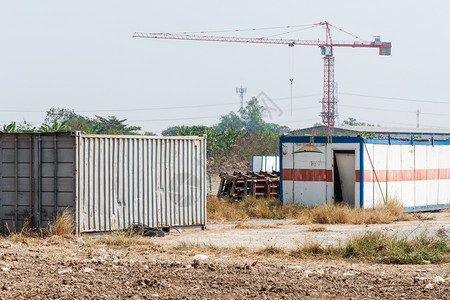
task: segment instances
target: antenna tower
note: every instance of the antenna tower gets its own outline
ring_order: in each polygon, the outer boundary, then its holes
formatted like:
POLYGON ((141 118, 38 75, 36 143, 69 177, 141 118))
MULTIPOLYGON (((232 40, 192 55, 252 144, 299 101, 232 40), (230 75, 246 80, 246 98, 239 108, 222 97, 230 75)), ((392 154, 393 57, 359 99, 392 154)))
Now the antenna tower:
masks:
POLYGON ((242 107, 243 109, 244 103, 244 94, 248 93, 247 92, 247 88, 243 88, 241 84, 241 87, 240 88, 236 88, 236 93, 239 94, 240 98, 241 109, 242 107))

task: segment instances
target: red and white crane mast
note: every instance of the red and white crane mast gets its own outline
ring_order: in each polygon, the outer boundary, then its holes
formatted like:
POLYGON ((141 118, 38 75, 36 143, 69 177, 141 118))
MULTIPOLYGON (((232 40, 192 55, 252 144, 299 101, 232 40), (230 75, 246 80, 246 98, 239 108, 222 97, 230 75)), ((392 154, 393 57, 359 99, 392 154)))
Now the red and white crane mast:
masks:
MULTIPOLYGON (((186 33, 147 33, 135 32, 133 37, 142 38, 168 39, 183 40, 208 41, 245 43, 266 44, 274 44, 287 45, 291 47, 298 45, 312 46, 316 46, 320 47, 324 62, 324 93, 322 101, 322 110, 321 115, 323 124, 326 126, 330 134, 334 133, 334 129, 336 114, 335 116, 334 69, 334 62, 333 47, 339 47, 362 48, 379 48, 379 55, 391 55, 391 50, 392 46, 390 42, 382 42, 378 35, 373 42, 368 42, 325 21, 319 23, 308 25, 303 25, 280 27, 276 28, 294 28, 296 27, 309 26, 305 29, 319 26, 323 26, 326 32, 325 41, 315 40, 284 39, 280 38, 253 38, 207 35, 202 35, 186 33), (352 42, 333 42, 331 34, 331 27, 352 36, 359 40, 352 42)), ((285 33, 290 33, 295 31, 304 30, 300 29, 285 33)), ((232 32, 240 30, 232 30, 232 32)), ((257 29, 251 29, 252 31, 257 29)))

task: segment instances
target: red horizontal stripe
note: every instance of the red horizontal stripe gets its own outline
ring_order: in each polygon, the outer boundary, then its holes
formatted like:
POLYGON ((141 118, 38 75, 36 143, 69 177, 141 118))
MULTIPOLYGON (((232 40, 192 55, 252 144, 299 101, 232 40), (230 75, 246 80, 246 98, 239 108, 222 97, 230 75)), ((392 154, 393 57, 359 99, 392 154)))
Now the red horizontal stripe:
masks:
MULTIPOLYGON (((364 170, 364 182, 377 182, 375 181, 384 182, 414 181, 433 180, 441 180, 450 179, 450 168, 443 168, 441 169, 427 169, 405 170, 374 170, 376 171, 368 170, 364 170)), ((357 181, 359 181, 359 171, 355 171, 357 181)))
MULTIPOLYGON (((427 169, 405 170, 374 170, 376 171, 368 170, 364 170, 364 182, 389 182, 412 181, 435 180, 443 180, 450 179, 450 168, 442 168, 438 169, 427 169)), ((320 169, 283 169, 282 173, 283 175, 283 180, 296 181, 308 181, 333 182, 333 175, 332 170, 320 169)), ((355 181, 360 183, 360 170, 355 170, 355 181)))
POLYGON ((332 177, 332 170, 320 169, 283 169, 282 173, 283 175, 283 180, 298 181, 319 181, 332 182, 333 178, 332 177))

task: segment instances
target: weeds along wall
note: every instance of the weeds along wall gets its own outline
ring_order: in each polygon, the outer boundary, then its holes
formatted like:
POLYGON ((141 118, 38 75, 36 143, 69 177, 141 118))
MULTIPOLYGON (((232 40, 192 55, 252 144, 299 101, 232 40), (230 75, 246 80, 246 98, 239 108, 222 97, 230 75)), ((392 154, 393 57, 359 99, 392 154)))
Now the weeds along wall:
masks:
POLYGON ((407 139, 397 139, 388 137, 378 138, 346 137, 301 137, 287 136, 280 138, 281 172, 281 203, 292 203, 308 206, 327 204, 344 203, 352 207, 372 208, 391 200, 399 201, 407 211, 419 211, 441 209, 450 207, 450 140, 436 140, 432 138, 427 140, 407 139))
POLYGON ((58 211, 70 209, 75 217, 77 232, 108 231, 127 227, 138 223, 154 227, 171 226, 206 226, 206 137, 159 137, 88 135, 77 132, 63 133, 3 133, 0 137, 0 212, 1 222, 12 228, 20 228, 29 216, 37 227, 46 227, 56 216, 58 211))

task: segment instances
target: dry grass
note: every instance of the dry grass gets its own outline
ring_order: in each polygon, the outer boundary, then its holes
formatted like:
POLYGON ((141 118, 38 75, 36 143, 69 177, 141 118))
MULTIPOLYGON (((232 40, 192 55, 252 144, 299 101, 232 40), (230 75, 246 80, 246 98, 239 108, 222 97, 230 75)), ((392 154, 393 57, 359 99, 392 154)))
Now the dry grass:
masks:
POLYGON ((396 199, 388 201, 385 205, 372 209, 353 209, 345 205, 327 205, 312 207, 302 207, 295 205, 287 205, 281 206, 278 199, 274 199, 254 198, 250 197, 242 201, 235 202, 210 196, 208 199, 208 218, 213 222, 238 221, 252 219, 297 219, 296 225, 323 224, 386 224, 402 220, 409 220, 410 218, 407 214, 403 213, 403 208, 396 199))
POLYGON ((263 256, 270 255, 278 255, 285 254, 285 250, 283 248, 272 245, 268 245, 264 248, 256 251, 256 254, 261 255, 265 255, 263 256))
POLYGON ((112 246, 121 248, 125 248, 138 245, 153 244, 152 242, 147 240, 143 239, 141 235, 137 234, 133 231, 128 229, 129 230, 124 230, 116 231, 110 234, 101 237, 95 240, 95 244, 104 244, 108 246, 112 246))
POLYGON ((56 218, 49 226, 49 230, 48 230, 50 235, 59 235, 57 236, 72 234, 75 230, 75 224, 73 216, 71 212, 67 210, 63 210, 65 211, 59 212, 56 218))
POLYGON ((282 225, 279 224, 269 225, 257 225, 245 224, 239 223, 234 226, 234 229, 269 229, 278 228, 282 225))
POLYGON ((305 231, 310 232, 328 232, 327 228, 325 226, 321 226, 313 225, 315 226, 311 226, 305 231))
POLYGON ((313 224, 313 223, 318 224, 387 224, 396 221, 404 220, 408 218, 406 214, 404 214, 401 205, 400 206, 396 200, 390 200, 385 205, 372 209, 364 209, 360 208, 356 209, 351 208, 345 205, 328 205, 318 206, 311 208, 305 208, 302 215, 297 222, 298 225, 313 224))
POLYGON ((332 257, 337 258, 338 254, 338 248, 331 246, 327 246, 325 247, 321 245, 322 244, 316 242, 310 241, 298 246, 297 248, 290 251, 289 254, 290 257, 299 258, 304 258, 313 256, 314 257, 319 257, 319 256, 324 258, 328 256, 328 257, 332 257))
POLYGON ((207 211, 208 209, 208 218, 214 222, 234 221, 238 221, 252 219, 294 219, 300 216, 302 209, 301 207, 294 205, 287 205, 281 206, 278 199, 273 198, 269 199, 261 198, 249 197, 242 201, 229 201, 225 199, 219 199, 213 196, 208 196, 207 211))

